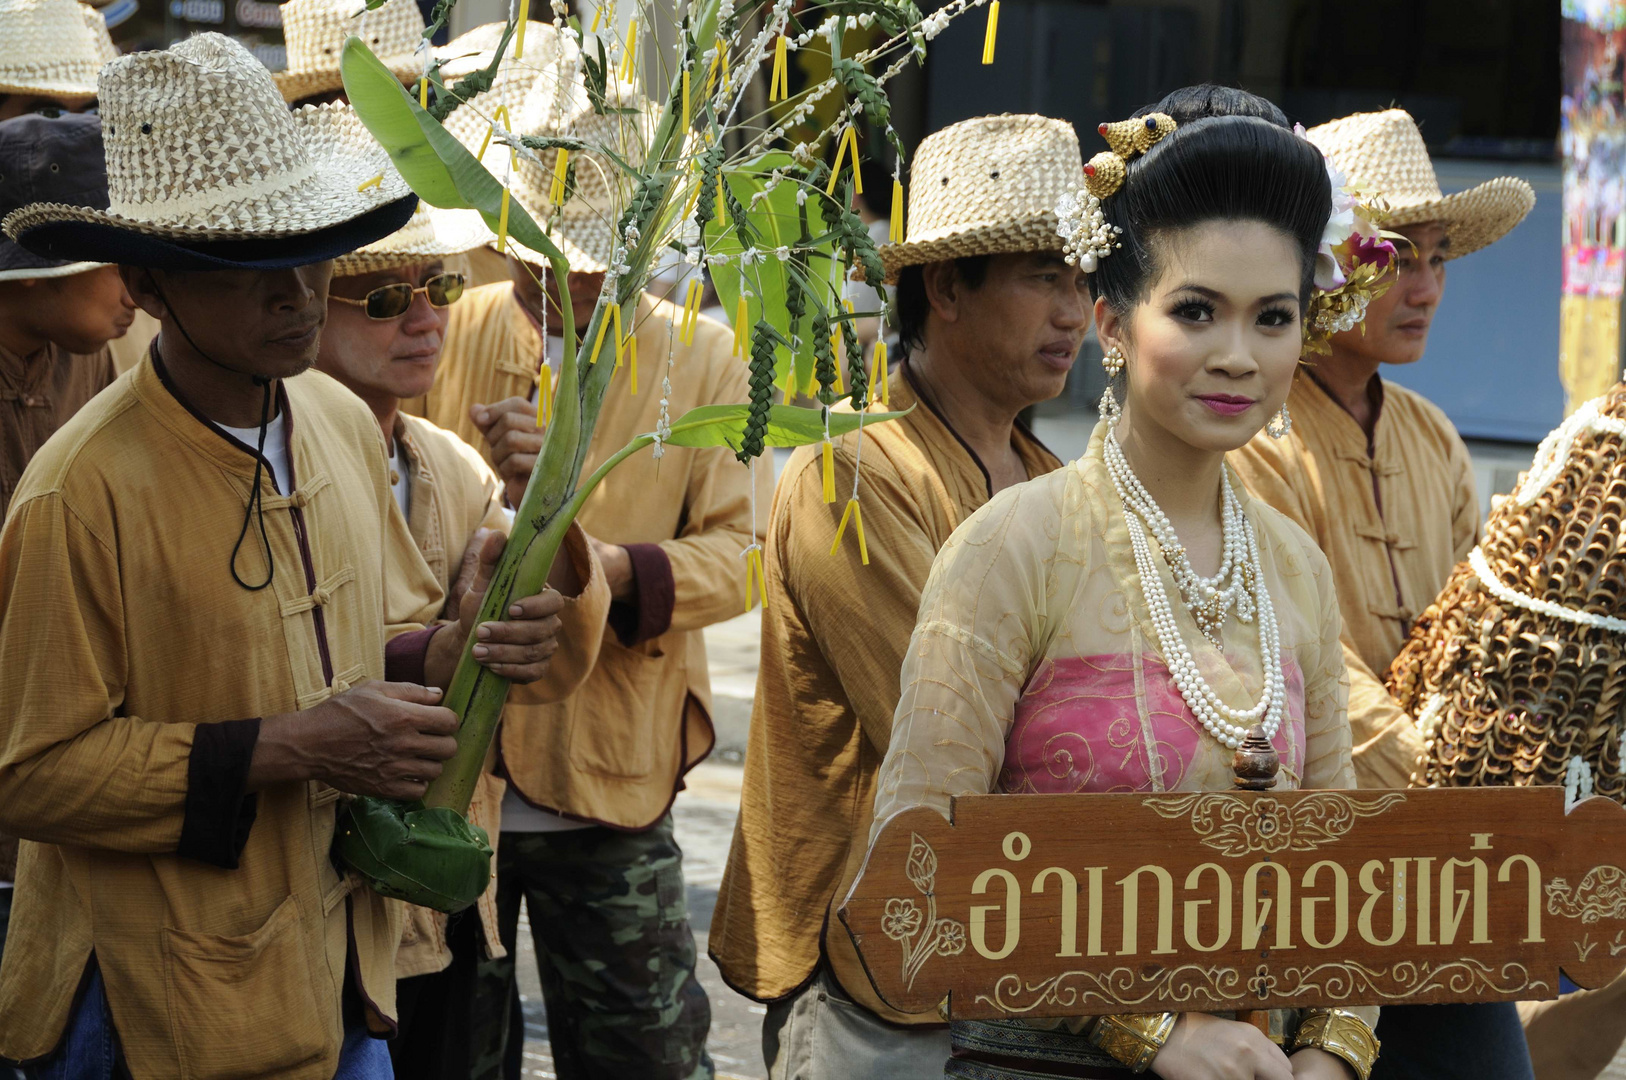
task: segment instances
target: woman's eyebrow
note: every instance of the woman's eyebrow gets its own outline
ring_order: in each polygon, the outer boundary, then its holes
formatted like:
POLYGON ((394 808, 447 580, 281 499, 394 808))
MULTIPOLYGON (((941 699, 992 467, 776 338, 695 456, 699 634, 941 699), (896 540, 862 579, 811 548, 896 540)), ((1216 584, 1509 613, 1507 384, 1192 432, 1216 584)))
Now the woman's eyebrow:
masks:
MULTIPOLYGON (((1218 290, 1191 282, 1186 282, 1168 291, 1172 293, 1191 292, 1213 300, 1228 301, 1229 297, 1224 293, 1218 290)), ((1269 304, 1286 300, 1298 300, 1297 294, 1285 291, 1260 298, 1257 303, 1261 305, 1269 304)))

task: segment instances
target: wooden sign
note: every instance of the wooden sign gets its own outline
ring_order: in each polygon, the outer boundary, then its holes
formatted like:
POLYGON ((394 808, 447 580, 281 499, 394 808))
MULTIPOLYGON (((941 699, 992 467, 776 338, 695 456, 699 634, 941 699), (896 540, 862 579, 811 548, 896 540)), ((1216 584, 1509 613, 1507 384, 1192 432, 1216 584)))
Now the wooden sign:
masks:
POLYGON ((1612 800, 1592 797, 1565 814, 1563 789, 1547 788, 974 796, 954 800, 951 823, 927 807, 903 812, 888 820, 840 912, 881 999, 903 1012, 934 1012, 945 998, 956 1019, 1109 1013, 1537 999, 1557 996, 1560 970, 1586 989, 1601 986, 1626 968, 1626 813, 1612 800))

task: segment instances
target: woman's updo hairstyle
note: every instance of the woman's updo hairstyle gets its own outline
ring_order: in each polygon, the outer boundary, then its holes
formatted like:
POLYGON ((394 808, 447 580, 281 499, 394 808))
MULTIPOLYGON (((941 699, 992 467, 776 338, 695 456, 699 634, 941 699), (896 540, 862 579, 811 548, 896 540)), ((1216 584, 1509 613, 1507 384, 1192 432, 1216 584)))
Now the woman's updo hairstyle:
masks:
POLYGON ((1215 116, 1178 126, 1142 155, 1130 160, 1122 187, 1100 203, 1107 223, 1121 230, 1118 248, 1100 261, 1098 269, 1088 277, 1093 297, 1105 298, 1114 310, 1124 315, 1145 298, 1160 272, 1158 257, 1161 239, 1210 221, 1259 221, 1291 236, 1300 256, 1300 311, 1311 298, 1315 257, 1331 211, 1331 191, 1321 151, 1291 131, 1259 118, 1244 116, 1215 116))

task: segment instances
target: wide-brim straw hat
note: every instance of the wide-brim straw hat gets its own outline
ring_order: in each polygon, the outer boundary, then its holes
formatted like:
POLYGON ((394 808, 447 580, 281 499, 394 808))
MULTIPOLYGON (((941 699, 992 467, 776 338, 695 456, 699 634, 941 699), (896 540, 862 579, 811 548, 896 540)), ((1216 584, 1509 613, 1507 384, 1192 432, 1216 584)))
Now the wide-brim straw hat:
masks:
POLYGON ((460 255, 486 245, 493 237, 478 211, 430 208, 427 204, 420 203, 406 225, 391 235, 336 259, 333 271, 335 277, 353 276, 460 255))
POLYGON ((1055 208, 1067 193, 1076 192, 1083 182, 1083 164, 1077 137, 1069 122, 1032 114, 1005 114, 965 120, 933 134, 921 142, 910 167, 906 240, 883 246, 879 250, 888 284, 895 283, 902 268, 975 255, 1062 250, 1055 208))
POLYGON ((389 235, 406 223, 416 200, 384 151, 347 106, 338 104, 288 110, 264 66, 234 39, 207 32, 165 50, 134 53, 108 64, 101 75, 100 100, 110 203, 106 210, 51 202, 33 203, 5 217, 4 232, 31 250, 56 258, 97 260, 172 269, 290 266, 330 259, 389 235))
MULTIPOLYGON (((637 169, 658 115, 652 103, 611 71, 604 91, 609 108, 603 115, 593 110, 575 47, 551 46, 555 61, 532 71, 533 43, 528 35, 523 59, 515 63, 511 77, 516 81, 505 88, 494 83, 492 91, 512 95, 515 84, 529 82, 519 106, 510 108, 511 130, 516 135, 570 137, 587 143, 587 149, 569 152, 569 168, 573 168, 574 188, 558 206, 553 201, 555 150, 521 152, 510 167, 509 147, 492 138, 481 161, 500 180, 506 180, 513 196, 561 250, 572 271, 593 273, 607 270, 615 248, 614 220, 632 193, 631 181, 610 158, 592 148, 606 146, 637 169)), ((453 131, 473 153, 479 153, 489 127, 483 123, 453 131)), ((508 237, 510 253, 534 265, 547 265, 547 256, 508 237)), ((533 54, 541 62, 545 50, 533 54)))
POLYGON ((376 10, 369 10, 358 0, 289 0, 280 7, 287 55, 287 68, 272 77, 287 102, 342 89, 340 62, 345 41, 353 35, 361 39, 393 74, 406 83, 422 76, 424 60, 418 51, 426 27, 416 0, 389 0, 376 10))
POLYGON ((1443 195, 1423 138, 1413 118, 1402 109, 1350 115, 1310 129, 1306 135, 1357 186, 1380 196, 1390 211, 1383 224, 1389 228, 1431 222, 1444 224, 1451 242, 1443 257, 1453 259, 1480 249, 1503 237, 1522 221, 1534 206, 1536 196, 1527 181, 1514 177, 1499 177, 1453 195, 1443 195))
POLYGON ((47 96, 72 107, 97 97, 98 71, 118 55, 103 18, 97 10, 76 0, 0 0, 0 93, 47 96))

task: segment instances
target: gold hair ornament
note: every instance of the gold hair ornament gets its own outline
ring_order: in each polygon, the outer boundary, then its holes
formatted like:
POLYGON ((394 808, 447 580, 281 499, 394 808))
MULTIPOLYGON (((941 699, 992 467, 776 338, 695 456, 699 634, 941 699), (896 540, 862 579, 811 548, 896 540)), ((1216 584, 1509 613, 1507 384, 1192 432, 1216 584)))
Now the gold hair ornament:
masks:
POLYGON ((1097 198, 1103 199, 1117 193, 1126 177, 1128 160, 1143 153, 1176 129, 1176 122, 1168 114, 1152 113, 1144 117, 1099 125, 1098 130, 1112 149, 1096 154, 1084 167, 1086 189, 1097 198))

